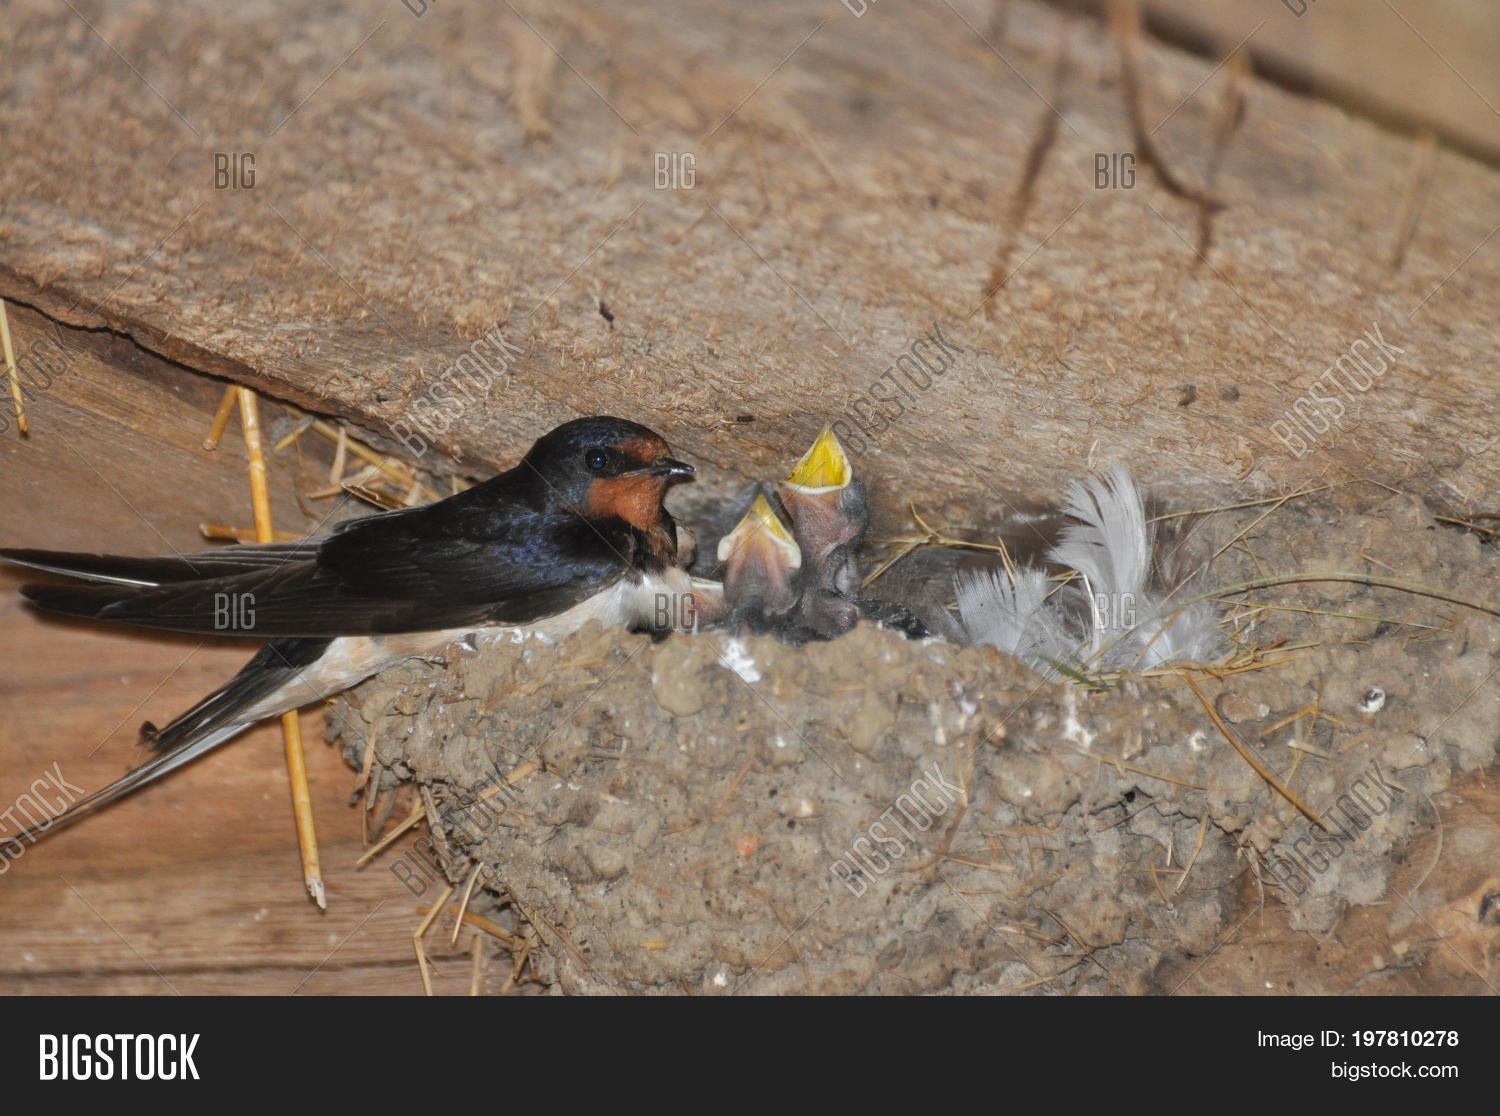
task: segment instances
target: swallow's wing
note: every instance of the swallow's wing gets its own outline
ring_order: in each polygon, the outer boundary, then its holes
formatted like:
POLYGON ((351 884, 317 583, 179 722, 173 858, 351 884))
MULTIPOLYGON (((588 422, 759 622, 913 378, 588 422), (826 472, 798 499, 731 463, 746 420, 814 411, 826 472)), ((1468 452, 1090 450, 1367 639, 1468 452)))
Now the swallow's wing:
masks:
POLYGON ((306 547, 244 555, 237 570, 211 564, 221 552, 199 558, 216 576, 190 579, 176 563, 190 559, 155 560, 170 564, 148 569, 131 560, 61 561, 27 551, 26 564, 69 572, 93 582, 85 585, 27 585, 22 592, 41 608, 66 614, 198 634, 320 637, 430 630, 493 623, 523 624, 564 611, 626 574, 634 545, 628 532, 608 532, 567 510, 493 498, 451 499, 434 505, 350 521, 309 551, 306 547), (149 573, 157 580, 144 586, 127 575, 149 573))
POLYGON ((232 576, 249 570, 273 567, 315 556, 319 540, 302 540, 296 542, 224 547, 213 551, 167 557, 135 557, 21 548, 0 548, 0 558, 12 564, 90 582, 141 587, 152 587, 174 582, 200 581, 232 576))
POLYGON ((70 805, 65 811, 8 839, 18 849, 37 840, 45 832, 72 824, 224 743, 267 714, 256 705, 269 699, 289 709, 316 695, 305 682, 301 690, 295 685, 329 647, 331 640, 276 639, 267 644, 231 680, 159 730, 149 725, 142 727, 142 742, 155 752, 149 760, 103 788, 70 805))

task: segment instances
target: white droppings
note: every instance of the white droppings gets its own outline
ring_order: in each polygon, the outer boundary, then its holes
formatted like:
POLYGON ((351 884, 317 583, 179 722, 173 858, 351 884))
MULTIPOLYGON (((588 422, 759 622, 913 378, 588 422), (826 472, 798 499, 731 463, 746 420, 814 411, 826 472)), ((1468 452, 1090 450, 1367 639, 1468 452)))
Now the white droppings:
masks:
POLYGON ((1356 707, 1361 714, 1376 714, 1385 706, 1387 696, 1384 690, 1378 686, 1371 686, 1365 693, 1361 701, 1357 703, 1356 707))
POLYGON ((1192 733, 1188 740, 1188 745, 1191 750, 1196 753, 1203 751, 1206 745, 1206 735, 1204 731, 1199 730, 1192 733))
POLYGON ((1065 703, 1065 714, 1062 727, 1062 735, 1065 740, 1078 745, 1085 750, 1089 750, 1095 738, 1094 734, 1084 727, 1077 715, 1077 698, 1073 687, 1069 687, 1064 691, 1065 703))
POLYGON ((747 683, 754 683, 760 681, 762 676, 758 670, 754 658, 749 654, 743 640, 730 638, 724 642, 725 649, 720 658, 723 663, 747 683))

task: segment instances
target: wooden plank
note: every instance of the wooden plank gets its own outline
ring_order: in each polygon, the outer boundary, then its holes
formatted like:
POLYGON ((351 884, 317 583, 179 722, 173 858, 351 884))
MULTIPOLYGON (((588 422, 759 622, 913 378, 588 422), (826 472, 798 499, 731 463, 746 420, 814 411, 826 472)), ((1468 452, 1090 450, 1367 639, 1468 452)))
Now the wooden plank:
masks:
MULTIPOLYGON (((1500 165, 1500 84, 1495 81, 1493 53, 1500 36, 1500 9, 1456 0, 1427 0, 1421 4, 1356 0, 1147 0, 1141 5, 1151 34, 1216 62, 1236 48, 1252 59, 1257 74, 1292 92, 1332 105, 1386 127, 1414 135, 1430 132, 1451 149, 1495 167, 1500 165)), ((1101 16, 1112 0, 1083 0, 1082 8, 1101 16)))
MULTIPOLYGON (((1497 172, 1441 151, 1404 268, 1387 265, 1395 227, 1423 163, 1420 145, 1330 107, 1258 83, 1225 161, 1212 267, 1191 253, 1195 212, 1143 172, 1133 189, 1095 189, 1095 158, 1128 149, 1112 43, 1084 25, 1008 283, 989 312, 970 314, 991 267, 1025 154, 1043 122, 1061 19, 1047 7, 1013 4, 1006 39, 990 39, 988 4, 871 5, 863 17, 791 4, 524 8, 529 19, 434 4, 420 20, 375 0, 264 19, 266 8, 180 13, 168 28, 144 2, 113 3, 91 29, 64 8, 31 0, 17 4, 5 63, 12 88, 0 172, 0 290, 71 323, 116 330, 169 357, 362 422, 378 437, 423 412, 435 380, 493 326, 527 352, 469 402, 444 405, 429 455, 500 467, 551 422, 584 411, 623 412, 658 426, 720 485, 782 467, 826 420, 838 420, 936 318, 967 352, 859 457, 890 528, 910 497, 973 518, 999 488, 1048 495, 1087 462, 1126 459, 1145 480, 1213 495, 1362 474, 1397 480, 1417 465, 1461 493, 1493 494, 1500 460, 1492 451, 1497 172), (1272 427, 1372 323, 1404 352, 1306 457, 1289 454, 1272 427), (215 155, 255 154, 254 187, 216 190, 215 155), (693 188, 655 189, 656 155, 693 154, 693 188)), ((154 964, 182 991, 283 991, 354 931, 306 990, 410 989, 414 902, 386 875, 353 872, 358 817, 343 804, 352 777, 331 750, 311 749, 335 906, 322 917, 302 897, 274 733, 263 730, 29 854, 7 874, 0 923, 17 952, 0 963, 0 986, 12 991, 162 991, 154 964)), ((194 449, 220 388, 123 349, 32 400, 33 439, 0 436, 9 542, 147 551, 192 545, 196 521, 244 510, 243 463, 231 437, 215 458, 194 449)), ((6 574, 0 611, 0 787, 20 786, 55 761, 80 784, 97 786, 132 762, 134 721, 177 711, 239 666, 244 652, 164 642, 44 624, 19 609, 6 574)), ((1204 59, 1150 45, 1148 104, 1173 163, 1191 178, 1207 163, 1225 75, 1204 59)), ((466 987, 461 960, 440 971, 440 988, 466 987)), ((23 346, 46 326, 13 311, 23 346)), ((299 523, 288 485, 277 514, 299 523)))
MULTIPOLYGON (((302 888, 278 728, 266 725, 88 821, 32 847, 0 877, 0 931, 8 945, 0 959, 0 991, 11 993, 278 993, 420 992, 410 939, 421 905, 387 869, 388 859, 355 871, 362 850, 360 814, 347 803, 354 776, 335 749, 322 745, 322 716, 303 714, 329 883, 330 911, 320 914, 302 888)), ((7 543, 153 553, 206 548, 196 529, 201 519, 249 521, 245 455, 234 426, 214 454, 199 448, 222 388, 108 340, 68 336, 67 372, 28 400, 33 433, 23 442, 13 430, 0 436, 0 466, 9 494, 2 537, 7 543)), ((143 718, 163 722, 224 681, 245 662, 254 644, 159 635, 42 619, 15 592, 25 575, 6 567, 0 577, 0 810, 56 765, 65 780, 91 791, 141 761, 135 733, 143 718)), ((327 450, 310 441, 300 463, 296 449, 273 456, 272 486, 278 523, 313 527, 294 499, 293 485, 326 480, 327 450)), ((445 935, 433 934, 439 991, 468 990, 468 956, 446 961, 445 935)), ((52 329, 34 314, 12 308, 11 323, 23 352, 52 329)))
MULTIPOLYGON (((781 468, 826 420, 839 419, 937 318, 968 352, 873 443, 861 463, 889 523, 912 497, 961 510, 985 484, 1049 495, 1086 460, 1124 459, 1161 486, 1224 493, 1327 478, 1403 475, 1395 445, 1468 492, 1492 490, 1500 476, 1485 413, 1500 257, 1494 247, 1496 170, 1443 152, 1404 269, 1389 270, 1392 235, 1422 154, 1414 143, 1329 107, 1259 84, 1225 161, 1212 267, 1193 257, 1195 213, 1145 174, 1133 189, 1095 190, 1094 157, 1127 149, 1112 45, 1097 27, 1082 28, 1055 146, 1044 161, 1010 280, 991 313, 974 314, 1027 149, 1042 121, 1061 18, 1048 8, 1013 4, 1002 58, 983 40, 988 4, 871 6, 861 19, 837 4, 821 15, 794 4, 591 7, 567 2, 518 16, 432 5, 420 19, 372 0, 266 22, 254 8, 184 14, 164 42, 157 11, 141 2, 112 5, 98 31, 156 87, 159 98, 65 8, 23 3, 7 71, 22 90, 9 118, 0 192, 6 199, 0 290, 71 321, 115 328, 178 360, 355 418, 379 435, 421 414, 436 379, 493 325, 527 352, 468 403, 442 405, 429 441, 453 458, 500 467, 553 421, 581 412, 624 412, 660 427, 678 447, 730 481, 781 468), (1307 456, 1290 454, 1274 426, 1373 322, 1405 353, 1307 456), (214 189, 215 146, 256 155, 252 189, 214 189), (695 155, 693 189, 654 189, 656 155, 695 155), (110 144, 57 144, 80 121, 109 121, 110 144), (210 50, 214 67, 179 64, 210 50)), ((1225 75, 1203 59, 1149 46, 1150 110, 1170 155, 1191 178, 1205 165, 1225 75)))
MULTIPOLYGON (((1258 47, 1265 68, 1281 74, 1306 76, 1301 90, 1359 111, 1386 125, 1416 132, 1430 131, 1451 148, 1495 166, 1500 165, 1500 89, 1493 64, 1495 46, 1500 40, 1500 9, 1448 0, 1439 3, 1367 5, 1354 0, 1278 0, 1285 11, 1304 13, 1290 21, 1280 17, 1266 24, 1267 40, 1258 47)), ((1211 0, 1200 14, 1229 21, 1232 5, 1225 0, 1211 0)), ((1172 8, 1185 15, 1188 7, 1184 0, 1168 0, 1172 8)))

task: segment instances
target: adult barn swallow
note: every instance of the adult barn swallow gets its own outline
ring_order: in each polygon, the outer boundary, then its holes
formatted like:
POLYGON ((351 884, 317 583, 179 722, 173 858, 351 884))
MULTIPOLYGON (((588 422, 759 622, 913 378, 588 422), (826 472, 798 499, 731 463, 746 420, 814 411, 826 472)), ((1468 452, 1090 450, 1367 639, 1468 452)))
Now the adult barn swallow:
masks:
POLYGON ((21 593, 39 607, 53 613, 198 634, 271 638, 232 680, 162 728, 143 727, 142 740, 157 753, 153 759, 20 838, 76 820, 202 755, 255 723, 334 694, 402 660, 435 654, 473 632, 485 643, 524 632, 557 637, 594 621, 651 630, 669 627, 671 616, 703 616, 712 583, 696 582, 678 565, 676 525, 662 503, 670 486, 693 476, 694 468, 672 457, 666 441, 644 426, 614 417, 571 420, 540 438, 513 469, 434 504, 347 520, 327 536, 290 543, 237 546, 189 556, 140 558, 0 548, 0 559, 76 579, 68 585, 27 584, 21 593), (225 614, 242 617, 246 623, 226 631, 225 614))

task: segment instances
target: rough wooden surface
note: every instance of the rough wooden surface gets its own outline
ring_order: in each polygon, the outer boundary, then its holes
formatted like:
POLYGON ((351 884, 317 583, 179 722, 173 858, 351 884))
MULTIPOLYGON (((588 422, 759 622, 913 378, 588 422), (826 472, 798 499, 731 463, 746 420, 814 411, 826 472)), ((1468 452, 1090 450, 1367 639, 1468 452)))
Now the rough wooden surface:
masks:
MULTIPOLYGON (((970 352, 878 439, 862 463, 876 493, 969 505, 985 485, 1049 494, 1088 460, 1127 459, 1145 479, 1220 495, 1321 476, 1394 475, 1412 462, 1467 491, 1494 488, 1492 365, 1495 355, 1497 172, 1442 150, 1404 268, 1393 274, 1387 258, 1422 153, 1417 143, 1327 106, 1256 83, 1218 179, 1224 200, 1209 267, 1193 256, 1195 211, 1142 170, 1134 189, 1094 189, 1094 155, 1129 150, 1115 47, 1097 22, 1077 22, 1071 75, 1055 97, 1049 80, 1064 18, 1051 8, 1011 3, 1003 40, 989 40, 990 4, 871 4, 861 19, 839 4, 518 5, 516 11, 433 5, 422 16, 373 0, 286 10, 264 3, 162 16, 144 2, 79 8, 23 2, 8 27, 6 158, 0 161, 0 291, 79 324, 109 325, 176 359, 354 417, 379 434, 409 415, 444 369, 493 324, 529 352, 478 403, 448 407, 438 447, 475 464, 502 465, 542 427, 579 412, 621 412, 647 420, 719 475, 741 477, 780 466, 823 422, 839 416, 935 318, 970 352), (1294 459, 1270 427, 1373 322, 1406 354, 1305 457, 1294 459), (1062 115, 1009 266, 1015 274, 985 310, 975 313, 1029 145, 1053 109, 1062 115), (653 189, 656 152, 696 155, 693 190, 653 189), (214 152, 254 153, 253 189, 214 189, 214 152)), ((1191 180, 1206 164, 1226 73, 1203 59, 1147 45, 1147 114, 1170 157, 1191 180)))
MULTIPOLYGON (((891 526, 909 496, 964 516, 998 489, 1050 495, 1087 463, 1125 459, 1144 479, 1220 501, 1320 477, 1421 478, 1461 511, 1491 498, 1500 470, 1493 444, 1500 187, 1494 168, 1439 146, 1422 191, 1423 145, 1337 108, 1257 82, 1223 163, 1211 267, 1193 256, 1195 212, 1142 167, 1134 189, 1095 190, 1094 158, 1131 149, 1114 45, 1097 23, 1075 24, 1070 75, 1056 98, 1050 80, 1064 18, 1047 6, 1014 1, 997 33, 994 4, 880 1, 858 19, 843 5, 759 4, 429 6, 420 20, 385 0, 204 9, 22 0, 0 28, 0 292, 74 324, 112 329, 189 366, 360 421, 378 438, 425 400, 433 382, 493 325, 528 352, 474 404, 447 407, 437 450, 472 467, 500 467, 554 420, 604 410, 649 421, 722 482, 781 467, 937 320, 968 351, 859 461, 891 526), (1304 458, 1292 457, 1270 427, 1373 321, 1406 354, 1304 458), (1027 152, 1053 110, 1061 114, 999 295, 977 313, 1027 152), (254 188, 215 190, 215 153, 254 153, 254 188), (693 189, 654 189, 655 155, 692 153, 693 189), (1413 198, 1419 220, 1403 268, 1387 262, 1413 198)), ((333 908, 321 916, 303 898, 275 730, 265 729, 27 855, 4 879, 4 991, 290 991, 398 991, 419 988, 408 939, 420 905, 387 874, 351 870, 359 845, 348 772, 327 749, 310 748, 333 908)), ((8 543, 150 551, 193 545, 196 523, 244 506, 243 462, 233 438, 212 458, 195 451, 218 388, 152 365, 133 377, 127 345, 112 368, 82 373, 32 399, 33 439, 0 441, 8 543)), ((239 666, 245 652, 38 623, 0 574, 0 727, 6 788, 68 755, 67 776, 92 788, 133 763, 135 722, 176 712, 239 666)), ((1227 73, 1209 59, 1147 44, 1147 114, 1175 167, 1192 180, 1206 167, 1227 73)), ((1493 148, 1497 122, 1446 86, 1425 112, 1493 148)), ((1472 36, 1397 3, 1465 73, 1472 36)), ((1245 990, 1224 950, 1184 987, 1245 990)), ((1451 809, 1493 814, 1493 786, 1481 777, 1451 809)), ((1276 939, 1276 925, 1256 920, 1225 951, 1276 939)), ((467 961, 440 963, 439 988, 467 988, 467 961)), ((282 488, 277 516, 310 528, 282 488)), ((13 310, 24 343, 46 326, 13 310)), ((1311 50, 1275 31, 1276 49, 1311 50)))
MULTIPOLYGON (((1213 58, 1237 48, 1254 59, 1257 72, 1283 87, 1412 134, 1431 132, 1448 145, 1492 166, 1500 166, 1500 129, 1496 128, 1500 86, 1492 60, 1500 38, 1500 12, 1493 5, 1431 0, 1422 3, 1375 0, 1145 0, 1147 26, 1168 41, 1213 58)), ((1090 11, 1101 10, 1109 0, 1082 0, 1090 11)))
MULTIPOLYGON (((322 717, 310 710, 303 718, 329 895, 327 913, 309 903, 302 885, 278 725, 263 725, 188 768, 30 849, 0 877, 0 993, 420 993, 410 936, 422 906, 386 868, 408 849, 410 839, 362 871, 353 867, 362 850, 359 813, 347 803, 354 775, 322 738, 322 717)), ((162 365, 125 343, 74 337, 65 374, 30 402, 33 434, 24 443, 11 431, 0 439, 0 467, 7 493, 4 537, 7 543, 146 553, 201 550, 200 521, 249 523, 247 461, 234 424, 214 454, 199 448, 223 386, 162 365)), ((257 644, 133 632, 43 619, 24 605, 15 590, 25 575, 4 568, 0 583, 0 810, 56 764, 67 781, 92 791, 141 761, 135 732, 144 718, 163 722, 220 684, 243 664, 257 644)), ((299 530, 314 526, 293 499, 292 488, 327 470, 310 439, 302 461, 292 447, 271 459, 274 509, 278 523, 299 530)), ((21 352, 54 331, 36 316, 11 308, 9 321, 21 352)), ((470 966, 466 956, 437 963, 438 990, 467 991, 470 966)), ((447 958, 445 934, 432 934, 433 956, 447 958)))

